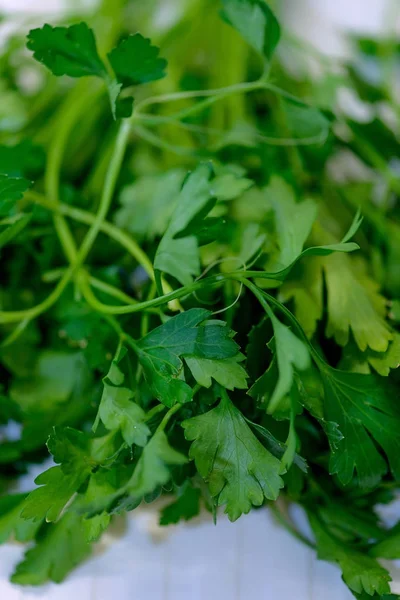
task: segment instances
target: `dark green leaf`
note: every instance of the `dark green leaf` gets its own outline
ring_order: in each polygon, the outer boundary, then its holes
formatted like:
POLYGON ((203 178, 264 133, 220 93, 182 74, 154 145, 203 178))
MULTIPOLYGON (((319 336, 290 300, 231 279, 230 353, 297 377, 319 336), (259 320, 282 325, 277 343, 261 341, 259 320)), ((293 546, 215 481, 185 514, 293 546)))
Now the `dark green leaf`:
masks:
POLYGON ((385 451, 393 474, 396 478, 400 477, 400 445, 398 433, 400 420, 400 411, 394 399, 394 392, 387 380, 375 376, 344 372, 326 367, 322 372, 325 394, 325 415, 327 420, 337 423, 343 438, 336 446, 331 448, 330 471, 335 473, 344 485, 349 484, 356 469, 360 485, 367 488, 375 486, 387 471, 387 464, 375 445, 374 441, 385 451))
POLYGON ((205 321, 212 315, 208 310, 198 308, 186 311, 172 318, 164 324, 151 332, 137 344, 136 351, 143 367, 146 379, 155 397, 166 405, 171 406, 178 402, 183 403, 190 401, 193 393, 191 388, 185 381, 181 357, 193 357, 203 359, 218 360, 234 357, 238 351, 238 346, 231 338, 230 328, 222 321, 205 321))
POLYGON ((93 76, 106 77, 106 71, 103 63, 98 55, 94 33, 84 22, 68 27, 53 27, 47 24, 42 27, 29 31, 27 47, 33 52, 34 58, 45 65, 56 76, 67 75, 71 77, 93 76))
POLYGON ((166 506, 162 509, 159 522, 161 526, 178 523, 180 520, 188 521, 199 515, 200 509, 200 503, 201 493, 200 489, 192 487, 190 483, 186 482, 183 487, 179 490, 177 500, 166 506))
POLYGON ((154 81, 164 77, 167 64, 166 60, 159 57, 159 49, 151 44, 150 40, 137 33, 126 38, 119 43, 108 55, 109 60, 118 80, 125 87, 154 81))
POLYGON ((260 506, 265 499, 276 500, 283 482, 280 476, 280 461, 265 449, 251 431, 242 414, 233 404, 224 392, 218 407, 204 414, 182 422, 186 439, 192 442, 189 455, 195 462, 198 471, 208 483, 211 495, 215 498, 218 505, 226 505, 226 512, 232 522, 244 513, 248 513, 253 505, 260 506))

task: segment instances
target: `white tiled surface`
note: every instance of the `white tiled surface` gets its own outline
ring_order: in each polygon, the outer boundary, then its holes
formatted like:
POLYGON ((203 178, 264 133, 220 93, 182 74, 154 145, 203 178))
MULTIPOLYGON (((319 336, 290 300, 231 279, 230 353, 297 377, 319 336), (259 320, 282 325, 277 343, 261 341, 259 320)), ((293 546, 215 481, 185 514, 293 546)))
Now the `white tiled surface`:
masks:
POLYGON ((16 545, 0 546, 0 600, 72 600, 144 600, 351 600, 352 596, 341 581, 339 571, 333 566, 318 562, 312 551, 305 547, 277 524, 267 509, 253 511, 232 525, 226 518, 220 518, 216 527, 209 519, 196 523, 176 526, 161 530, 154 526, 156 515, 151 511, 141 510, 136 518, 128 520, 128 529, 104 549, 80 567, 60 586, 51 584, 41 588, 19 588, 8 583, 7 578, 17 560, 21 557, 22 549, 16 545))

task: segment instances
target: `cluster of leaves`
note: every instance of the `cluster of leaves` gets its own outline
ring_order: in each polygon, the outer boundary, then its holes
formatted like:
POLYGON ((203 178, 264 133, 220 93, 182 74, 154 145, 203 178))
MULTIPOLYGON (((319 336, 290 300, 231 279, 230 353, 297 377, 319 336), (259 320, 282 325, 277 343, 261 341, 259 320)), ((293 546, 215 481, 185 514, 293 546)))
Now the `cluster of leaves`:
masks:
POLYGON ((40 65, 27 57, 19 34, 8 44, 0 63, 1 72, 9 93, 17 98, 0 124, 1 373, 0 429, 0 541, 34 542, 11 578, 18 585, 60 581, 85 557, 115 517, 165 494, 175 496, 159 516, 162 526, 192 518, 205 508, 217 516, 221 506, 232 522, 255 507, 276 501, 301 504, 307 512, 319 557, 340 565, 344 580, 356 598, 392 599, 389 573, 377 560, 400 558, 399 526, 388 532, 379 517, 376 506, 393 501, 400 477, 399 336, 400 310, 400 184, 393 166, 400 126, 388 78, 400 54, 386 65, 384 52, 368 40, 359 41, 357 59, 340 73, 330 64, 316 82, 307 72, 308 49, 295 55, 304 59, 294 79, 287 64, 292 44, 279 56, 280 25, 264 0, 223 0, 218 7, 199 1, 190 8, 190 22, 202 24, 185 35, 185 11, 161 34, 146 14, 129 10, 129 3, 103 4, 90 23, 40 27, 29 32, 27 45, 40 65), (370 104, 371 120, 360 125, 337 101, 342 86, 370 104), (31 493, 9 493, 12 484, 50 453, 54 463, 37 477, 31 493), (27 67, 49 79, 38 89, 26 91, 21 82, 27 67), (156 36, 170 67, 156 47, 135 30, 143 24, 156 36), (339 174, 342 161, 354 171, 339 174), (375 61, 374 77, 366 67, 375 61), (68 78, 83 78, 74 87, 68 78))

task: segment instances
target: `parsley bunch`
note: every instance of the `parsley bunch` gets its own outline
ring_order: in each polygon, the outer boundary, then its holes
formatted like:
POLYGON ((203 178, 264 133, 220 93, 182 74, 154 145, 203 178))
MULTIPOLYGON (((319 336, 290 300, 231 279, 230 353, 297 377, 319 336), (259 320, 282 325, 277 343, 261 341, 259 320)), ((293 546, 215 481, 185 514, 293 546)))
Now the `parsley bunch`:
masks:
POLYGON ((400 477, 399 335, 400 311, 400 183, 393 158, 398 151, 399 118, 393 83, 400 52, 394 41, 357 40, 356 61, 340 68, 305 45, 285 34, 265 0, 182 1, 167 28, 157 21, 158 2, 105 1, 88 22, 33 28, 26 43, 19 33, 8 41, 0 61, 4 101, 0 116, 0 244, 2 267, 0 319, 2 384, 0 404, 0 542, 13 538, 31 545, 11 578, 17 584, 39 585, 50 579, 59 583, 86 556, 114 518, 164 494, 170 498, 159 519, 162 525, 190 519, 205 508, 217 518, 223 510, 232 522, 256 507, 269 505, 284 526, 317 550, 320 558, 339 564, 345 582, 357 599, 391 599, 390 575, 378 560, 400 558, 400 526, 387 530, 377 508, 394 500, 400 477), (366 104, 371 118, 361 123, 337 103, 342 87, 366 104), (31 493, 18 493, 18 479, 50 454, 54 462, 38 476, 31 493), (289 516, 292 503, 301 504, 308 516, 313 536, 306 539, 289 516), (310 61, 317 67, 318 78, 309 78, 310 61))

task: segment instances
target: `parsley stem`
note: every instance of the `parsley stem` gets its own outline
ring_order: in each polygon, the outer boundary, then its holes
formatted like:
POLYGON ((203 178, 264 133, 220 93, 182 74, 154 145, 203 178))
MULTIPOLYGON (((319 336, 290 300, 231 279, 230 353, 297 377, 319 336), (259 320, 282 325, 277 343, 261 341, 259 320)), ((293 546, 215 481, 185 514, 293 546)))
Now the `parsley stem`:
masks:
POLYGON ((302 543, 315 551, 315 545, 307 538, 302 534, 299 531, 292 522, 290 518, 286 517, 283 513, 283 511, 279 509, 277 503, 271 504, 268 505, 271 511, 275 517, 284 528, 293 536, 302 543))
MULTIPOLYGON (((133 238, 125 232, 106 220, 101 223, 100 230, 126 249, 131 255, 146 271, 151 279, 154 279, 154 274, 152 264, 148 257, 133 238)), ((40 194, 36 192, 29 191, 25 194, 25 198, 50 210, 59 212, 77 221, 91 226, 95 220, 95 215, 87 211, 65 204, 61 203, 57 205, 50 201, 40 194)))
POLYGON ((86 279, 81 280, 81 288, 87 302, 96 307, 97 311, 105 314, 114 315, 122 315, 140 312, 149 308, 156 308, 164 305, 174 300, 182 298, 200 289, 207 287, 211 287, 221 285, 227 278, 223 276, 215 276, 207 279, 195 282, 187 286, 183 287, 159 297, 141 302, 133 305, 121 306, 113 306, 104 304, 99 301, 93 293, 86 279))
POLYGON ((164 431, 170 420, 173 415, 181 409, 182 405, 182 404, 178 403, 168 410, 168 411, 163 418, 160 424, 157 428, 156 432, 164 431))
POLYGON ((35 306, 25 310, 5 312, 0 311, 0 323, 16 322, 22 320, 35 318, 50 308, 60 297, 63 292, 85 260, 95 241, 110 206, 117 179, 128 141, 130 132, 130 122, 124 121, 121 125, 117 137, 115 151, 108 169, 105 184, 98 211, 89 230, 86 235, 82 243, 74 260, 67 269, 64 275, 52 292, 40 303, 35 306))
POLYGON ((319 369, 325 368, 326 364, 312 345, 300 324, 290 310, 275 298, 271 295, 258 288, 255 284, 243 277, 237 277, 247 288, 251 290, 254 295, 259 301, 266 312, 270 317, 272 312, 268 302, 272 304, 282 312, 295 327, 299 333, 301 337, 308 347, 314 360, 316 363, 319 369))
POLYGON ((166 406, 163 404, 158 404, 147 412, 145 419, 146 422, 150 421, 152 418, 165 410, 166 410, 166 406))
POLYGON ((265 87, 269 85, 261 79, 255 80, 257 81, 241 83, 219 88, 179 92, 150 97, 138 103, 136 107, 136 115, 140 117, 140 109, 153 104, 160 104, 194 98, 221 96, 225 97, 237 93, 244 93, 265 87))
MULTIPOLYGON (((49 151, 44 183, 47 197, 56 205, 59 203, 59 196, 60 174, 61 166, 66 144, 72 128, 80 116, 86 109, 89 103, 93 101, 92 94, 82 93, 82 86, 78 86, 67 99, 66 106, 62 113, 62 118, 54 136, 49 151)), ((70 263, 75 260, 77 253, 75 241, 69 228, 62 214, 55 212, 53 218, 54 225, 59 239, 67 258, 70 263)))

